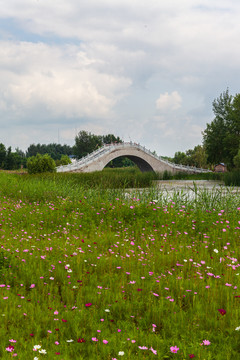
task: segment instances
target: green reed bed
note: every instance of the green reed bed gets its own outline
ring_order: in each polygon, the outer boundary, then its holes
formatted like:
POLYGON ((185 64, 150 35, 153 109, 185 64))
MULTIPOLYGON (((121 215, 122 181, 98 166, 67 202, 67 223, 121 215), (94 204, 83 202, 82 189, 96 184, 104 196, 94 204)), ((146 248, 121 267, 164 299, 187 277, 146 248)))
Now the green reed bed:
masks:
POLYGON ((4 359, 15 357, 21 359, 187 359, 240 359, 239 338, 240 334, 239 307, 240 298, 239 285, 239 270, 240 202, 237 194, 218 192, 214 195, 195 188, 193 197, 187 198, 183 193, 167 194, 159 193, 153 188, 140 191, 90 189, 74 185, 76 180, 70 180, 66 183, 64 178, 56 176, 54 181, 47 177, 29 177, 0 174, 0 233, 1 245, 0 268, 0 320, 0 357, 4 359))

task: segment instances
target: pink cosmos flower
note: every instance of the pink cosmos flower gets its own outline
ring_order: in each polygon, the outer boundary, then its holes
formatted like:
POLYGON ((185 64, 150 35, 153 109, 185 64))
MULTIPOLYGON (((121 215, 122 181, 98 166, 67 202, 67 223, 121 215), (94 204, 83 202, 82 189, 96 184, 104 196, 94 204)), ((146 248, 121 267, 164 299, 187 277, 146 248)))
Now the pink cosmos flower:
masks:
POLYGON ((106 344, 109 342, 107 340, 103 340, 103 343, 106 344))
POLYGON ((155 350, 151 347, 149 350, 153 352, 153 354, 157 355, 157 350, 155 350))
POLYGON ((177 346, 172 346, 171 348, 170 346, 170 351, 173 353, 177 353, 179 349, 177 346))
POLYGON ((212 343, 208 340, 203 340, 203 343, 200 345, 206 345, 207 346, 211 344, 212 343))

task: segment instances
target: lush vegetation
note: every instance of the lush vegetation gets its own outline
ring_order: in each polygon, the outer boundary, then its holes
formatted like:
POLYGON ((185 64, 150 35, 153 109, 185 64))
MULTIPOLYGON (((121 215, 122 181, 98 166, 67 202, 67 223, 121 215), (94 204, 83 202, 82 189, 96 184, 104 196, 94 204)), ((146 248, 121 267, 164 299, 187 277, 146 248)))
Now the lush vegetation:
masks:
POLYGON ((180 164, 185 165, 192 166, 200 168, 211 168, 212 164, 208 163, 207 160, 207 154, 204 146, 200 145, 198 145, 193 148, 195 149, 190 149, 184 152, 179 151, 175 153, 174 157, 173 158, 169 158, 169 160, 176 164, 180 164))
POLYGON ((239 319, 239 239, 240 235, 239 214, 239 195, 222 189, 210 192, 193 188, 191 198, 182 193, 164 194, 153 188, 144 190, 108 189, 102 183, 92 188, 89 183, 80 180, 79 174, 16 175, 2 172, 0 176, 0 236, 1 240, 0 269, 1 334, 0 357, 6 359, 14 357, 21 359, 124 359, 190 359, 227 360, 240 358, 239 345, 240 324, 239 319))
POLYGON ((235 96, 230 95, 228 89, 217 98, 213 102, 213 110, 215 117, 213 121, 208 125, 203 133, 203 140, 207 155, 208 161, 212 164, 222 162, 226 163, 229 167, 233 167, 235 162, 234 159, 238 154, 240 147, 240 94, 236 94, 235 96))
POLYGON ((23 167, 26 163, 25 159, 25 155, 22 151, 17 148, 15 152, 12 152, 12 151, 11 147, 10 147, 6 149, 5 145, 1 143, 0 144, 0 169, 11 170, 15 170, 20 169, 21 165, 23 165, 23 167))
POLYGON ((73 154, 73 148, 70 146, 65 144, 65 145, 58 144, 54 143, 49 143, 51 144, 31 144, 28 148, 26 152, 26 156, 27 158, 35 156, 38 154, 43 155, 48 154, 53 160, 58 161, 60 160, 63 155, 67 155, 68 156, 73 154))
POLYGON ((27 167, 29 175, 30 174, 42 173, 51 172, 55 172, 56 170, 56 165, 53 159, 47 154, 42 155, 38 154, 35 156, 31 156, 33 157, 28 158, 27 163, 27 167))

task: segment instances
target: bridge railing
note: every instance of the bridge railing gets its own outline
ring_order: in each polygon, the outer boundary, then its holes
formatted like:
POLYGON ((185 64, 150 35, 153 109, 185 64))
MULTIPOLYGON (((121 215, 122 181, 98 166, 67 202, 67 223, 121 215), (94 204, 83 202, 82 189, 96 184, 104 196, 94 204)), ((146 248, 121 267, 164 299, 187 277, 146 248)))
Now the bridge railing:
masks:
POLYGON ((83 168, 93 161, 98 159, 104 155, 104 154, 109 153, 113 150, 118 148, 127 147, 132 147, 141 150, 147 154, 164 163, 168 165, 173 169, 181 171, 181 170, 191 172, 211 172, 210 170, 189 166, 182 165, 180 164, 176 164, 167 160, 162 158, 162 157, 155 154, 148 149, 144 146, 143 146, 138 143, 134 143, 130 141, 130 142, 119 143, 111 144, 106 144, 89 154, 74 162, 70 164, 57 167, 57 172, 65 172, 72 171, 83 168))

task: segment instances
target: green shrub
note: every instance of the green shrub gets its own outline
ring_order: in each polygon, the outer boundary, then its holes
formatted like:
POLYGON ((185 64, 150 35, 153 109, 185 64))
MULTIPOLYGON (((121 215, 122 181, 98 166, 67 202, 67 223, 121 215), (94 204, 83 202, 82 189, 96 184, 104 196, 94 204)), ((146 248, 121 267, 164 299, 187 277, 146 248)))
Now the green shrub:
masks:
POLYGON ((71 160, 68 155, 62 155, 60 160, 55 160, 56 167, 57 166, 66 165, 71 164, 71 160))
POLYGON ((50 172, 54 172, 56 171, 55 167, 55 163, 53 159, 47 154, 42 155, 38 153, 36 156, 30 157, 27 161, 27 165, 28 173, 31 174, 41 173, 50 172))

